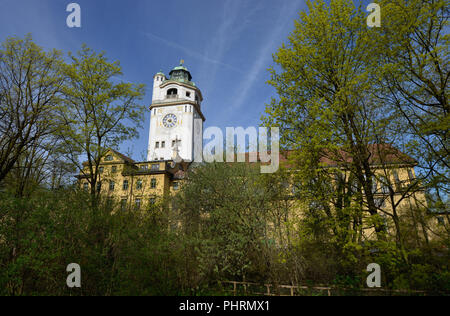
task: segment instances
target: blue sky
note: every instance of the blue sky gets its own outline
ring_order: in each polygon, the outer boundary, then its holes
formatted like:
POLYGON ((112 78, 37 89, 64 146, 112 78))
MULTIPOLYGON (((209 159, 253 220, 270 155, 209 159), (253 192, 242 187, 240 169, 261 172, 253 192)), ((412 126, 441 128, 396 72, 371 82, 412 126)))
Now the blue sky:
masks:
MULTIPOLYGON (((182 58, 204 96, 202 108, 206 118, 205 127, 216 126, 223 128, 227 126, 258 126, 266 105, 275 92, 266 82, 269 78, 268 68, 273 65, 272 56, 293 29, 299 11, 306 8, 305 0, 165 0, 161 1, 147 0, 38 0, 0 0, 0 42, 9 36, 23 36, 30 32, 35 42, 42 47, 75 52, 85 43, 96 51, 105 51, 110 61, 119 60, 123 69, 123 80, 147 85, 147 92, 143 103, 150 106, 153 75, 161 69, 166 75, 182 58), (71 1, 81 5, 82 27, 78 29, 66 27, 66 7, 71 1)), ((123 153, 129 153, 135 160, 141 160, 147 148, 150 113, 147 111, 139 139, 124 143, 120 149, 123 153)))

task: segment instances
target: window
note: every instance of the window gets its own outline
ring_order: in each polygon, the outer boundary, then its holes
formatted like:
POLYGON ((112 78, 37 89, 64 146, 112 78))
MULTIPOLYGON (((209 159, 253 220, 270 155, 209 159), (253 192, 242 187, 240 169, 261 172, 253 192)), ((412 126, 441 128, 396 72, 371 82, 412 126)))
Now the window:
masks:
POLYGON ((96 186, 97 192, 100 192, 101 190, 101 182, 98 182, 96 186))
POLYGON ((386 195, 390 193, 389 190, 389 183, 387 178, 383 175, 379 177, 380 183, 381 192, 386 195))
POLYGON ((372 178, 372 193, 376 193, 377 191, 377 186, 378 188, 377 182, 378 181, 374 178, 372 178))
POLYGON ((116 173, 117 171, 117 166, 112 166, 112 173, 116 173))
POLYGON ((123 190, 128 190, 128 180, 124 180, 123 183, 123 190))
POLYGON ((143 189, 142 188, 142 180, 140 179, 138 179, 136 183, 136 188, 139 190, 143 189))
POLYGON ((83 187, 84 191, 88 191, 89 187, 89 183, 87 182, 83 184, 83 187))
POLYGON ((122 198, 121 201, 121 209, 122 211, 126 210, 127 203, 127 199, 126 198, 122 198))
POLYGON ((191 95, 191 94, 188 90, 186 93, 186 97, 190 97, 191 95))
POLYGON ((154 171, 156 171, 160 169, 160 165, 158 164, 152 164, 151 166, 151 170, 154 171))
POLYGON ((185 112, 187 112, 187 106, 185 106, 185 112))
POLYGON ((159 148, 159 142, 156 142, 155 147, 155 148, 159 148))
POLYGON ((164 158, 162 157, 159 159, 162 161, 164 161, 164 158))
POLYGON ((375 204, 376 207, 379 208, 384 208, 385 206, 385 199, 383 198, 378 198, 374 200, 375 204))
POLYGON ((144 171, 147 170, 148 170, 148 165, 140 165, 140 170, 144 171))
POLYGON ((382 218, 384 228, 387 229, 388 227, 388 220, 386 214, 380 214, 381 220, 382 218))
POLYGON ((103 173, 104 169, 104 167, 99 167, 99 173, 103 173))
POLYGON ((113 156, 112 155, 108 155, 105 157, 105 161, 112 161, 113 160, 113 156))
POLYGON ((173 188, 174 190, 178 190, 179 188, 179 183, 178 182, 174 182, 173 184, 173 188))
POLYGON ((161 144, 161 148, 165 148, 165 141, 162 141, 161 144))
POLYGON ((440 216, 438 216, 437 219, 438 225, 444 225, 445 221, 444 223, 444 217, 440 216))
POLYGON ((174 144, 171 146, 175 147, 173 146, 178 145, 180 148, 181 144, 181 140, 175 140, 171 143, 174 144))
POLYGON ((135 201, 135 205, 136 209, 140 209, 141 205, 141 200, 140 198, 136 198, 135 201))
POLYGON ((110 181, 109 186, 109 190, 112 191, 114 190, 115 186, 115 182, 114 181, 110 181))
POLYGON ((393 174, 395 183, 396 187, 396 188, 398 191, 401 190, 401 184, 398 173, 395 169, 393 172, 393 174))
POLYGON ((149 199, 150 204, 154 205, 156 201, 156 198, 152 197, 149 199))
POLYGON ((411 181, 414 180, 414 177, 412 169, 408 169, 408 174, 409 178, 411 181))
POLYGON ((156 188, 156 179, 154 178, 152 179, 151 180, 151 187, 152 189, 156 188))
POLYGON ((168 90, 167 91, 167 97, 170 98, 176 98, 178 93, 177 89, 173 88, 168 90))

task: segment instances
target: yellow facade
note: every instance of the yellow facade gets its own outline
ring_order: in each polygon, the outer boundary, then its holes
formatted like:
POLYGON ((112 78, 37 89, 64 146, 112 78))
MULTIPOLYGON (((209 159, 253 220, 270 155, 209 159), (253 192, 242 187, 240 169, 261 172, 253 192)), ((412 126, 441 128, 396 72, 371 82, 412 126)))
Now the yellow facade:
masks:
MULTIPOLYGON (((150 205, 161 202, 165 198, 175 195, 183 184, 185 172, 188 166, 187 164, 175 164, 171 161, 137 162, 111 149, 101 161, 99 168, 100 182, 97 187, 103 197, 111 198, 120 203, 122 209, 148 209, 150 205)), ((414 165, 410 164, 392 164, 388 166, 381 166, 373 165, 376 182, 373 187, 373 191, 379 213, 386 223, 388 230, 394 232, 393 214, 394 209, 398 216, 409 216, 416 220, 425 220, 418 217, 416 210, 426 208, 425 192, 415 189, 408 192, 410 186, 416 181, 414 165)), ((371 239, 375 237, 374 227, 370 223, 368 212, 364 212, 363 223, 363 239, 371 239)), ((303 201, 291 200, 290 217, 302 218, 303 201)), ((80 187, 87 191, 91 188, 86 176, 89 172, 87 165, 84 170, 79 177, 80 187)), ((426 230, 440 230, 437 220, 433 217, 432 222, 428 221, 426 230)), ((348 178, 349 172, 343 171, 338 168, 328 168, 330 174, 339 171, 348 178)), ((445 226, 448 218, 443 217, 445 226)), ((435 236, 432 232, 429 236, 435 236)), ((422 231, 420 236, 424 237, 422 231)))
MULTIPOLYGON (((131 159, 115 151, 110 150, 101 161, 99 168, 99 183, 97 183, 97 189, 103 197, 111 198, 120 203, 122 208, 132 208, 145 209, 151 204, 161 202, 162 198, 174 193, 178 190, 179 184, 180 166, 176 166, 172 169, 172 161, 142 162, 135 162, 131 159)), ((88 166, 85 166, 83 171, 79 176, 81 188, 87 191, 90 189, 90 184, 86 176, 90 173, 88 166)))

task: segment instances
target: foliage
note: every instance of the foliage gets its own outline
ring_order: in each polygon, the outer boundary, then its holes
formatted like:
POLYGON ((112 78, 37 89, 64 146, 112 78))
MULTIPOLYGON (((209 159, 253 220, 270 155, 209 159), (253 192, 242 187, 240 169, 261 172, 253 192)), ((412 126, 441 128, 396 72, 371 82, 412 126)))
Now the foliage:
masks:
POLYGON ((109 63, 103 52, 98 54, 84 45, 77 55, 68 54, 73 62, 64 66, 64 74, 68 80, 63 90, 66 106, 62 109, 61 114, 64 119, 65 127, 60 134, 65 143, 65 155, 77 166, 79 171, 85 176, 90 184, 92 197, 97 194, 96 185, 99 180, 98 167, 101 159, 105 156, 108 149, 115 148, 123 141, 137 137, 136 127, 141 126, 145 106, 136 103, 142 98, 144 93, 144 85, 121 82, 114 83, 122 73, 118 62, 109 63), (85 165, 78 162, 82 156, 85 160, 85 165))
POLYGON ((84 193, 70 190, 42 193, 30 199, 25 199, 2 195, 0 201, 0 290, 0 295, 172 295, 181 293, 178 276, 181 265, 181 251, 174 235, 165 229, 164 220, 155 210, 144 214, 132 212, 111 212, 112 208, 119 209, 108 202, 101 202, 95 210, 89 206, 89 196, 84 193), (73 261, 81 266, 82 288, 69 289, 65 283, 67 275, 65 267, 73 261))

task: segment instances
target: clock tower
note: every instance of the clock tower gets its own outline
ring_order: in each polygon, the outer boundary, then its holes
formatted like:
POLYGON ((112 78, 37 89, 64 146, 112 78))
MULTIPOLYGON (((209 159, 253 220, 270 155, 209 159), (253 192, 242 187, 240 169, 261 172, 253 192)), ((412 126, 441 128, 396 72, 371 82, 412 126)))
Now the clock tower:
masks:
POLYGON ((194 133, 202 135, 202 127, 205 120, 201 110, 201 103, 203 99, 200 89, 192 81, 192 76, 181 60, 180 65, 171 70, 168 79, 161 71, 154 75, 152 102, 150 109, 151 114, 150 123, 148 152, 147 161, 174 160, 177 155, 185 161, 194 161, 194 148, 202 148, 202 144, 196 144, 196 139, 202 142, 202 137, 194 137, 194 133))

